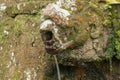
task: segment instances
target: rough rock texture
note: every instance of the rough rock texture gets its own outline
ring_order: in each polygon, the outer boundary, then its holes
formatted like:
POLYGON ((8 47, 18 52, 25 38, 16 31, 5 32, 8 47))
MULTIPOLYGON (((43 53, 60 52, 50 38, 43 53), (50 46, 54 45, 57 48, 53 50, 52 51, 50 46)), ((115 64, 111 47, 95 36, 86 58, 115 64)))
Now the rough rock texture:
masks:
MULTIPOLYGON (((64 56, 68 56, 65 58, 69 59, 70 57, 71 61, 73 61, 75 60, 79 62, 79 60, 90 61, 98 60, 103 59, 106 57, 106 53, 108 46, 106 45, 110 42, 108 42, 109 36, 111 33, 111 32, 108 27, 110 27, 110 25, 105 21, 109 21, 109 16, 107 15, 108 13, 105 7, 105 5, 103 2, 102 6, 99 1, 94 2, 90 1, 79 1, 78 4, 76 0, 76 6, 74 7, 76 11, 69 10, 63 7, 64 5, 66 2, 63 1, 63 4, 61 1, 61 5, 63 5, 63 6, 59 6, 58 4, 52 3, 48 4, 45 8, 43 8, 42 12, 43 18, 42 16, 43 21, 40 26, 41 35, 44 37, 43 40, 46 46, 46 51, 47 49, 48 53, 56 53, 59 58, 60 59, 64 60, 64 56), (48 36, 52 36, 48 40, 48 36), (79 5, 81 5, 80 7, 79 9, 79 5), (49 33, 51 32, 51 35, 49 33), (88 5, 83 5, 86 4, 88 5), (82 4, 83 3, 85 4, 82 4)), ((75 3, 75 1, 73 0, 71 1, 71 5, 75 3)), ((71 9, 71 6, 67 7, 71 9)))
MULTIPOLYGON (((41 13, 42 8, 46 6, 54 0, 49 0, 51 1, 46 0, 42 1, 36 0, 0 0, 0 80, 57 80, 57 75, 54 58, 48 54, 47 54, 45 49, 45 45, 44 45, 40 35, 39 28, 40 24, 44 21, 43 20, 39 18, 41 17, 41 13)), ((103 13, 105 14, 106 17, 106 11, 104 12, 104 8, 101 5, 105 5, 101 2, 99 6, 97 0, 91 0, 91 3, 88 4, 89 0, 76 0, 78 5, 77 8, 78 12, 75 10, 74 5, 70 8, 69 9, 70 4, 64 4, 63 8, 67 9, 71 16, 69 18, 69 25, 64 27, 65 26, 57 27, 60 31, 59 34, 61 35, 59 39, 65 43, 69 40, 73 40, 76 44, 69 44, 74 46, 68 47, 68 51, 61 53, 57 55, 59 62, 60 69, 61 73, 61 80, 120 80, 120 73, 119 69, 120 65, 120 61, 113 59, 113 63, 110 62, 105 60, 106 61, 98 62, 85 62, 83 61, 99 60, 98 56, 99 57, 104 56, 104 50, 102 50, 107 48, 106 42, 107 44, 109 35, 108 27, 99 24, 99 20, 104 22, 103 16, 103 13), (97 25, 91 25, 90 28, 88 23, 86 23, 90 21, 90 24, 94 23, 97 25), (103 12, 102 14, 100 10, 98 10, 102 8, 103 12), (112 67, 111 73, 109 69, 111 69, 111 64, 113 68, 112 67), (65 34, 68 39, 64 38, 65 34), (71 36, 70 32, 74 32, 71 36), (97 4, 99 8, 96 7, 97 4), (78 43, 80 45, 75 45, 78 43), (76 30, 80 30, 79 32, 76 30), (85 52, 84 54, 83 56, 83 52, 85 52), (101 25, 100 27, 97 26, 101 25), (73 12, 70 11, 72 10, 73 12), (70 36, 69 38, 67 37, 70 36), (97 57, 96 55, 97 52, 97 57)), ((105 23, 107 23, 108 24, 106 20, 105 23)), ((66 0, 69 1, 71 0, 66 0)), ((65 45, 68 46, 70 45, 65 45)), ((103 59, 105 58, 100 58, 103 59)))
POLYGON ((46 65, 45 56, 44 44, 43 46, 41 39, 39 35, 39 31, 38 28, 39 24, 38 25, 37 20, 38 20, 39 23, 39 20, 40 19, 36 19, 31 15, 32 16, 24 15, 20 15, 15 18, 14 19, 9 17, 4 17, 1 22, 1 23, 3 30, 2 32, 1 30, 2 37, 1 48, 3 48, 1 53, 0 56, 0 63, 1 65, 0 70, 0 75, 2 80, 6 80, 10 79, 13 80, 17 79, 19 80, 24 79, 29 80, 27 79, 33 80, 42 78, 42 69, 43 71, 44 69, 43 65, 44 66, 46 65), (41 76, 37 76, 40 75, 41 75, 41 76), (42 65, 39 65, 40 64, 42 65), (37 72, 38 71, 40 72, 37 72))
MULTIPOLYGON (((120 68, 120 62, 114 59, 113 58, 114 62, 112 64, 112 71, 108 70, 110 69, 109 61, 95 62, 91 62, 81 63, 81 65, 77 66, 70 66, 64 65, 60 65, 61 75, 61 79, 64 80, 120 80, 120 71, 119 66, 120 68)), ((52 77, 53 78, 49 80, 56 80, 57 77, 56 72, 54 67, 51 72, 48 76, 52 77)))
POLYGON ((43 80, 44 74, 45 74, 44 72, 49 61, 49 55, 47 55, 44 49, 44 46, 41 39, 39 29, 40 21, 40 9, 47 3, 49 3, 50 2, 42 2, 38 1, 34 2, 34 1, 27 2, 23 2, 17 3, 11 0, 10 1, 5 1, 1 2, 0 0, 0 80, 43 80), (44 4, 42 3, 46 3, 44 4))

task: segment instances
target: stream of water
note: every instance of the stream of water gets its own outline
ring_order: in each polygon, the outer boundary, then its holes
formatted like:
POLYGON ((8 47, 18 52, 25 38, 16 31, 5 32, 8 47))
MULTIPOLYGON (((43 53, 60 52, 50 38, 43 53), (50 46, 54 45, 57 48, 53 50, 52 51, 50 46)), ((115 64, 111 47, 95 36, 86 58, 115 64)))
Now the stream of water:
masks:
POLYGON ((54 55, 55 62, 57 70, 58 80, 61 80, 60 74, 60 70, 57 59, 56 55, 54 55))

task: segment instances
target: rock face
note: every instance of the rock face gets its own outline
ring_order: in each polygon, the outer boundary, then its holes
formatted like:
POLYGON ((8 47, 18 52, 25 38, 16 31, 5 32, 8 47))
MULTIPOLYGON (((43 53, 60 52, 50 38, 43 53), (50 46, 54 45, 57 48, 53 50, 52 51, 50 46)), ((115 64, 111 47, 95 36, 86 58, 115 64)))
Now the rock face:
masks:
POLYGON ((39 30, 40 18, 40 14, 39 14, 41 7, 42 7, 48 3, 50 2, 30 1, 24 2, 26 1, 21 2, 21 1, 17 3, 12 0, 5 1, 3 0, 1 1, 0 2, 0 80, 43 80, 44 74, 45 74, 44 71, 50 67, 46 67, 49 63, 49 55, 47 55, 44 49, 44 46, 41 39, 39 30), (46 4, 43 4, 44 3, 46 4))
POLYGON ((110 34, 110 30, 108 28, 109 25, 106 23, 104 22, 109 20, 107 14, 106 16, 107 10, 105 13, 105 4, 104 4, 101 6, 97 0, 94 4, 92 1, 79 1, 79 3, 76 2, 78 1, 72 0, 71 3, 71 5, 75 5, 74 7, 69 5, 66 9, 64 6, 67 6, 64 1, 58 4, 52 3, 49 4, 45 7, 47 8, 43 8, 42 13, 42 18, 43 20, 40 26, 41 35, 43 36, 43 40, 46 46, 46 50, 50 53, 57 54, 59 58, 60 59, 64 59, 64 57, 65 56, 67 56, 66 59, 70 59, 78 61, 81 60, 87 61, 91 61, 103 59, 106 57, 106 51, 108 47, 107 45, 108 43, 108 39, 110 34), (48 36, 51 36, 51 38, 47 39, 48 36), (80 9, 79 6, 79 5, 81 5, 80 9), (88 5, 83 5, 86 4, 88 5), (65 55, 63 56, 60 55, 65 55), (83 3, 85 4, 82 4, 83 3), (62 5, 59 5, 60 4, 62 5), (52 34, 49 34, 50 33, 52 34))
MULTIPOLYGON (((55 61, 51 55, 47 54, 48 52, 51 54, 56 54, 59 63, 61 75, 61 80, 120 80, 120 70, 119 72, 120 62, 113 58, 113 62, 104 60, 110 42, 109 37, 112 33, 112 31, 109 22, 109 17, 107 16, 108 12, 105 8, 105 3, 102 1, 98 2, 98 0, 60 0, 56 3, 52 2, 55 0, 40 0, 42 1, 34 0, 0 0, 0 80, 57 80, 57 74, 55 65, 55 61), (45 13, 49 10, 54 13, 45 13), (59 1, 64 1, 60 3, 59 1), (47 50, 45 50, 45 46, 47 50), (96 62, 101 61, 102 62, 96 62), (108 70, 111 69, 111 73, 110 70, 108 70)), ((113 22, 116 30, 119 35, 119 23, 115 25, 116 21, 120 21, 115 15, 120 14, 116 10, 111 14, 115 14, 113 22)), ((116 47, 119 51, 119 46, 117 43, 116 47)), ((116 38, 119 44, 119 37, 116 38)), ((119 6, 116 8, 119 9, 119 6)), ((119 54, 117 57, 119 58, 119 54)))

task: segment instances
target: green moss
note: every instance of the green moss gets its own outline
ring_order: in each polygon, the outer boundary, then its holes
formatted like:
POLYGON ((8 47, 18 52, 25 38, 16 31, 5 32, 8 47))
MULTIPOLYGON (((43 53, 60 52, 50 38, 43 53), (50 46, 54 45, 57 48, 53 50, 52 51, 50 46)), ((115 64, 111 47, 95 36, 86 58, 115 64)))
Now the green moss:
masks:
POLYGON ((107 59, 112 59, 115 54, 115 34, 113 29, 111 36, 110 34, 109 37, 109 43, 106 56, 107 59))
POLYGON ((10 42, 14 35, 15 34, 11 34, 12 32, 12 30, 14 26, 14 19, 13 19, 9 17, 3 17, 3 18, 0 22, 0 47, 4 48, 2 50, 2 52, 0 52, 1 53, 0 56, 0 63, 2 66, 0 68, 1 72, 0 70, 0 76, 1 74, 0 78, 4 80, 6 80, 5 74, 6 76, 7 74, 5 73, 8 73, 8 69, 6 67, 9 61, 10 61, 9 58, 9 54, 8 56, 10 46, 10 42), (1 77, 4 75, 4 78, 1 77), (5 31, 7 32, 9 33, 5 33, 5 31))
POLYGON ((13 19, 9 17, 3 17, 3 19, 0 23, 0 42, 4 47, 5 49, 5 44, 6 46, 9 41, 9 30, 10 32, 12 25, 13 27, 13 21, 12 23, 13 19), (8 32, 8 34, 6 33, 4 32, 8 32))
POLYGON ((19 13, 20 13, 18 9, 17 10, 17 5, 15 4, 14 6, 10 6, 6 8, 5 13, 7 16, 12 16, 13 17, 19 13))
POLYGON ((116 52, 115 50, 117 59, 120 59, 120 22, 119 15, 120 11, 119 13, 120 9, 120 7, 119 9, 120 5, 118 4, 114 5, 116 4, 112 5, 113 6, 112 13, 113 17, 112 15, 112 19, 114 30, 114 34, 115 32, 114 37, 115 38, 113 42, 116 44, 114 45, 116 52))
MULTIPOLYGON (((12 44, 12 49, 15 49, 16 47, 16 46, 20 40, 22 34, 23 36, 24 34, 24 38, 27 39, 31 40, 32 38, 32 41, 34 37, 33 36, 31 32, 33 31, 37 33, 35 33, 36 35, 39 30, 38 27, 39 29, 40 19, 40 15, 33 15, 35 16, 29 15, 19 15, 14 18, 9 17, 7 16, 3 16, 1 21, 0 22, 0 48, 2 47, 3 48, 2 52, 0 49, 0 63, 1 64, 0 69, 0 78, 4 80, 8 80, 7 79, 5 76, 9 75, 8 71, 7 64, 9 64, 10 54, 11 47, 10 47, 12 44), (6 30, 8 33, 7 35, 5 32, 6 30), (34 23, 34 27, 33 25, 34 23)), ((19 77, 20 73, 21 72, 17 71, 16 72, 15 71, 11 77, 14 79, 12 80, 19 79, 16 77, 19 77)))
POLYGON ((20 3, 8 6, 7 7, 5 11, 5 14, 8 16, 15 17, 17 15, 26 14, 30 15, 34 15, 40 12, 41 9, 42 11, 42 8, 46 6, 48 3, 53 2, 54 2, 54 0, 46 1, 38 1, 30 0, 23 3, 20 3))
POLYGON ((13 76, 11 76, 13 80, 19 79, 20 77, 20 72, 19 71, 15 71, 12 75, 13 76))
POLYGON ((120 21, 117 19, 113 19, 113 25, 115 29, 115 30, 119 30, 120 28, 120 21))

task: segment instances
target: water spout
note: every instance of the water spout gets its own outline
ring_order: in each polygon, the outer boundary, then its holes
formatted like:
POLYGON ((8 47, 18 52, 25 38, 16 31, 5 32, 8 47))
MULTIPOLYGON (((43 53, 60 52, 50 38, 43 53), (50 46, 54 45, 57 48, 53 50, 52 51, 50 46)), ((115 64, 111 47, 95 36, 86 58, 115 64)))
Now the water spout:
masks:
POLYGON ((60 71, 57 59, 56 55, 53 55, 54 57, 57 70, 58 80, 61 80, 60 73, 60 71))

